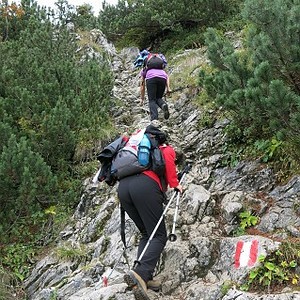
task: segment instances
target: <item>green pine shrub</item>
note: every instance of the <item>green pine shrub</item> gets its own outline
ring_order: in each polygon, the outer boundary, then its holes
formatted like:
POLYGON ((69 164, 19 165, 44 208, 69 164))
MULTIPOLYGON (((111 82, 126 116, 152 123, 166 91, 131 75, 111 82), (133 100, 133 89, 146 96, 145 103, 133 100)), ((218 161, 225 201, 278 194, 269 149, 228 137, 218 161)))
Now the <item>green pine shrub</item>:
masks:
MULTIPOLYGON (((84 161, 95 159, 95 146, 103 137, 107 137, 113 129, 109 111, 115 105, 111 98, 111 92, 113 85, 113 77, 107 56, 101 51, 98 56, 91 57, 82 50, 78 51, 82 44, 78 44, 77 35, 67 30, 66 25, 72 11, 62 8, 55 24, 50 21, 50 14, 44 10, 38 10, 35 4, 25 0, 21 8, 24 13, 19 15, 14 13, 8 20, 3 12, 8 8, 5 3, 0 3, 0 24, 4 25, 0 45, 0 179, 0 216, 1 220, 0 229, 1 243, 0 256, 6 258, 1 261, 5 269, 13 273, 20 282, 28 275, 28 268, 34 261, 33 256, 40 245, 48 245, 53 239, 53 231, 61 229, 69 212, 78 204, 83 177, 91 176, 92 168, 81 171, 80 164, 84 161)), ((82 9, 77 24, 84 23, 89 17, 89 12, 82 9)))
POLYGON ((289 153, 295 161, 299 159, 300 98, 299 73, 299 42, 298 38, 300 30, 299 22, 300 14, 300 5, 292 1, 281 0, 271 1, 251 1, 246 0, 244 6, 242 14, 247 23, 241 35, 228 37, 220 31, 212 28, 208 29, 205 35, 208 49, 207 53, 211 63, 212 70, 207 69, 202 71, 199 76, 199 83, 204 87, 205 91, 211 98, 216 99, 217 104, 229 112, 229 116, 237 130, 240 144, 245 143, 243 147, 258 145, 258 141, 276 141, 276 145, 271 143, 263 159, 265 161, 269 161, 275 151, 283 142, 296 151, 289 153), (240 44, 238 48, 233 45, 240 44))

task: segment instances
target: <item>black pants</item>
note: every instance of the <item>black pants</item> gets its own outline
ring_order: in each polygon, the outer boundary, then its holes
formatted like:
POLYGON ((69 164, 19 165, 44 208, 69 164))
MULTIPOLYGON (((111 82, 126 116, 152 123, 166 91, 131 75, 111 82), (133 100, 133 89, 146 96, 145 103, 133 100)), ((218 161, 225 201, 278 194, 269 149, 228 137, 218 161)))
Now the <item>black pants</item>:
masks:
POLYGON ((146 84, 148 97, 150 113, 150 117, 151 121, 153 120, 157 120, 158 118, 158 107, 162 108, 163 104, 167 103, 162 99, 165 90, 166 84, 166 79, 158 77, 153 77, 155 78, 148 79, 146 80, 146 84))
MULTIPOLYGON (((157 183, 146 175, 141 174, 126 177, 119 182, 118 192, 118 196, 124 209, 137 226, 142 236, 138 248, 137 259, 140 256, 148 240, 163 212, 163 206, 164 196, 157 183)), ((163 220, 158 228, 145 253, 141 260, 139 265, 133 270, 140 275, 143 279, 146 282, 152 279, 154 270, 167 241, 167 235, 164 220, 163 220)))

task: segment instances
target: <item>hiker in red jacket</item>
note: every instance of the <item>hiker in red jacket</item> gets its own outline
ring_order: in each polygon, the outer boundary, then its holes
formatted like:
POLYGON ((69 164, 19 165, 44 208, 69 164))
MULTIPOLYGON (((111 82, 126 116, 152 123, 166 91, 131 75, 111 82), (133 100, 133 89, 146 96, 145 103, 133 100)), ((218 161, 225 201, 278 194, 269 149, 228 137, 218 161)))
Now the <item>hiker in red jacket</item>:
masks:
MULTIPOLYGON (((166 187, 160 179, 157 174, 150 170, 146 170, 139 174, 126 177, 120 180, 118 190, 118 196, 122 206, 130 218, 134 221, 142 236, 139 243, 137 257, 139 258, 153 231, 163 213, 163 204, 165 200, 165 195, 166 187)), ((124 275, 124 279, 128 286, 133 290, 136 300, 145 300, 149 299, 147 295, 147 288, 155 289, 161 284, 153 279, 154 270, 167 241, 167 234, 164 219, 160 224, 144 255, 137 265, 133 269, 124 275)), ((166 135, 162 134, 157 138, 165 161, 165 180, 167 185, 171 188, 175 188, 182 194, 183 188, 177 179, 177 171, 175 163, 176 156, 175 151, 166 141, 166 135)), ((146 129, 146 133, 154 133, 159 129, 150 124, 146 129)))

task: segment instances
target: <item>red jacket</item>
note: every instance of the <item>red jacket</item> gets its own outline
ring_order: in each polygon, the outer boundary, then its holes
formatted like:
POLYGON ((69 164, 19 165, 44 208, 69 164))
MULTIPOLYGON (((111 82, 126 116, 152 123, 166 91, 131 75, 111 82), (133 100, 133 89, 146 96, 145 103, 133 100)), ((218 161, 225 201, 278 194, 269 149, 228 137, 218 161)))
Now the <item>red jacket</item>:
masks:
MULTIPOLYGON (((165 162, 165 169, 166 169, 165 173, 165 177, 167 185, 171 188, 174 188, 178 186, 179 182, 177 176, 177 171, 175 162, 176 156, 175 150, 169 145, 164 145, 160 146, 160 151, 161 149, 165 162)), ((142 173, 148 176, 157 182, 161 190, 163 191, 162 185, 158 176, 156 173, 150 170, 147 170, 142 173)))

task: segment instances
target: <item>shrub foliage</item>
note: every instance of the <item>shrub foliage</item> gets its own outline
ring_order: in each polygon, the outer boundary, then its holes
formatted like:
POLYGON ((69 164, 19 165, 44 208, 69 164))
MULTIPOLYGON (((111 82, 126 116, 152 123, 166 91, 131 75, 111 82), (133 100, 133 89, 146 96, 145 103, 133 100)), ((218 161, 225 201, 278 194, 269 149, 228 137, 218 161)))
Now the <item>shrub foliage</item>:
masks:
MULTIPOLYGON (((232 0, 228 1, 224 0, 197 0, 195 1, 181 0, 119 0, 117 5, 110 5, 104 2, 102 12, 99 16, 99 25, 108 38, 122 45, 132 43, 141 48, 151 47, 156 48, 164 41, 169 39, 177 43, 178 38, 183 41, 180 45, 175 43, 176 49, 180 49, 180 47, 191 48, 200 41, 205 28, 209 26, 215 26, 226 19, 234 16, 238 13, 241 0, 232 0), (198 36, 194 35, 193 40, 189 39, 190 31, 199 32, 198 36)), ((159 49, 166 52, 169 49, 159 49)))
MULTIPOLYGON (((32 224, 31 218, 51 205, 63 205, 74 206, 79 198, 76 194, 80 189, 74 169, 78 160, 74 160, 75 150, 86 145, 93 144, 110 125, 110 110, 113 104, 110 95, 113 85, 113 77, 107 60, 104 53, 98 57, 89 57, 79 51, 75 33, 70 32, 65 25, 64 15, 60 14, 59 22, 51 21, 50 15, 30 1, 22 1, 22 5, 0 4, 0 23, 2 28, 0 46, 0 207, 0 233, 1 237, 0 254, 6 255, 1 244, 21 241, 25 234, 31 232, 32 236, 27 235, 23 242, 30 242, 35 239, 34 232, 39 229, 36 224, 24 231, 24 225, 32 224)), ((48 222, 48 216, 44 213, 45 219, 34 220, 40 222, 48 222)))
POLYGON ((234 122, 241 131, 243 136, 242 140, 272 139, 273 136, 279 141, 285 141, 294 146, 299 157, 300 137, 299 133, 300 115, 300 86, 299 57, 300 53, 299 42, 300 27, 299 23, 300 13, 300 3, 291 0, 261 1, 245 0, 242 13, 246 23, 242 35, 235 40, 226 36, 221 32, 213 28, 208 29, 206 33, 206 41, 208 48, 208 54, 212 67, 209 71, 202 71, 200 75, 200 83, 205 89, 211 98, 215 99, 219 105, 230 111, 234 122))

